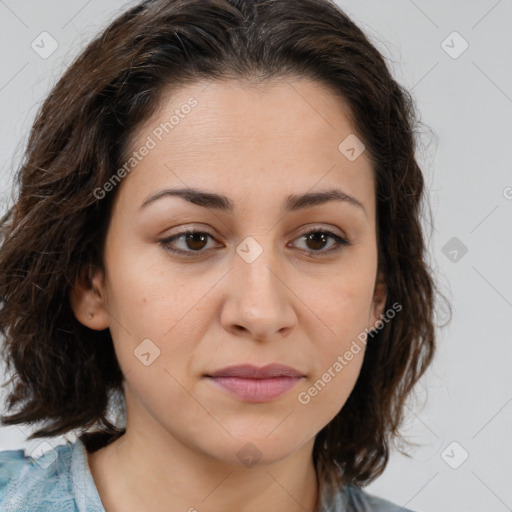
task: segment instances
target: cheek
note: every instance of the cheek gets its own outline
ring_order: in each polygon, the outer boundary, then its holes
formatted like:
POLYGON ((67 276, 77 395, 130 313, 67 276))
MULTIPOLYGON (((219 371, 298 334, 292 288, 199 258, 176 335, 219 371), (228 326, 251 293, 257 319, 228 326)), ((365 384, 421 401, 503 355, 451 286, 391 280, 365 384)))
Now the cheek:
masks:
POLYGON ((106 258, 108 269, 108 302, 109 312, 123 328, 135 336, 153 337, 160 339, 175 326, 178 322, 193 306, 196 295, 208 284, 191 278, 185 273, 173 270, 175 268, 165 252, 156 242, 153 246, 145 242, 123 243, 120 237, 112 241, 106 252, 106 258))
MULTIPOLYGON (((357 337, 368 325, 368 315, 371 308, 373 288, 373 276, 371 267, 360 272, 348 267, 339 272, 324 276, 316 276, 315 280, 296 279, 294 289, 299 297, 305 297, 302 309, 310 320, 306 321, 312 331, 311 339, 322 348, 321 353, 328 357, 341 350, 352 339, 357 337)), ((323 362, 327 363, 328 359, 323 358, 323 362)))
POLYGON ((365 349, 364 343, 356 341, 347 343, 345 342, 338 345, 339 349, 324 353, 320 363, 312 376, 299 392, 297 397, 300 406, 308 410, 310 415, 322 419, 318 424, 319 429, 329 422, 338 413, 345 403, 354 387, 359 376, 364 357, 365 349))
POLYGON ((125 374, 124 389, 130 420, 133 425, 137 424, 144 425, 143 431, 151 435, 151 429, 147 428, 154 422, 161 426, 175 438, 192 447, 197 444, 197 439, 205 438, 205 432, 212 432, 217 426, 210 415, 206 413, 200 402, 195 397, 195 393, 188 390, 188 383, 161 356, 149 366, 135 365, 125 374))
POLYGON ((309 336, 314 346, 315 351, 311 360, 312 376, 301 390, 305 393, 300 397, 298 402, 317 411, 323 417, 334 417, 345 402, 357 381, 363 361, 366 347, 364 334, 368 326, 368 313, 371 307, 372 293, 371 271, 359 272, 354 271, 339 274, 327 281, 321 289, 315 288, 307 293, 308 300, 305 305, 316 314, 310 316, 309 327, 309 336))
MULTIPOLYGON (((151 362, 151 367, 160 365, 168 356, 170 339, 176 338, 176 333, 182 331, 187 322, 182 321, 189 309, 193 306, 191 294, 185 293, 186 284, 179 274, 173 276, 172 285, 163 274, 162 264, 151 254, 159 251, 142 252, 135 247, 127 247, 112 242, 106 253, 106 258, 108 271, 106 284, 108 301, 107 307, 110 319, 110 329, 119 363, 125 375, 133 369, 138 370, 147 362, 151 362)), ((189 340, 186 332, 179 336, 189 340)), ((181 347, 174 347, 175 354, 181 347)), ((148 373, 149 364, 144 373, 148 373)))

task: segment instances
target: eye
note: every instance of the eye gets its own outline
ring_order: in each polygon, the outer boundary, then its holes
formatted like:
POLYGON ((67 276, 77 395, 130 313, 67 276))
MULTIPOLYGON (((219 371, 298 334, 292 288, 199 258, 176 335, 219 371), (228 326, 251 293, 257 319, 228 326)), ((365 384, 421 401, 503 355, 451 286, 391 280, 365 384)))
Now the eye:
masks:
POLYGON ((206 232, 189 230, 173 236, 159 241, 162 246, 167 250, 173 253, 183 254, 205 252, 201 250, 205 247, 208 237, 213 239, 213 236, 206 232), (181 239, 185 246, 191 250, 180 248, 176 248, 173 241, 181 239))
MULTIPOLYGON (((208 248, 208 238, 214 239, 213 235, 207 232, 192 230, 188 230, 159 241, 160 245, 164 247, 169 252, 177 254, 199 254, 206 251, 202 249, 208 248), (180 249, 176 247, 176 241, 181 241, 183 245, 180 249)), ((304 249, 309 255, 320 256, 340 250, 344 246, 351 245, 349 241, 330 231, 324 229, 316 228, 305 233, 296 239, 304 241, 308 246, 304 249), (323 250, 330 238, 333 242, 327 250, 323 250)))
POLYGON ((350 245, 349 241, 330 231, 324 229, 316 228, 301 235, 297 240, 301 240, 310 246, 305 249, 311 255, 316 256, 317 252, 320 257, 321 256, 340 250, 344 246, 350 245), (322 250, 330 239, 334 241, 327 250, 322 250))

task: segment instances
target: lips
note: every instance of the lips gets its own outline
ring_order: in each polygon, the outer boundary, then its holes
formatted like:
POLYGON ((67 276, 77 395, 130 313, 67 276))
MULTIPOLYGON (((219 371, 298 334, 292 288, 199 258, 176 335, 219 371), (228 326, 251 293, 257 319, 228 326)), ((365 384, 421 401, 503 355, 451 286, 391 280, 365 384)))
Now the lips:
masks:
POLYGON ((248 364, 244 364, 245 365, 230 366, 207 375, 209 377, 237 377, 249 379, 265 379, 277 377, 303 377, 304 375, 297 370, 291 367, 279 364, 270 364, 263 367, 258 367, 248 364))
POLYGON ((277 364, 272 364, 262 367, 258 367, 251 365, 241 365, 228 367, 204 376, 218 388, 246 402, 257 403, 261 403, 271 401, 284 394, 294 387, 301 379, 304 375, 297 370, 288 366, 277 364))

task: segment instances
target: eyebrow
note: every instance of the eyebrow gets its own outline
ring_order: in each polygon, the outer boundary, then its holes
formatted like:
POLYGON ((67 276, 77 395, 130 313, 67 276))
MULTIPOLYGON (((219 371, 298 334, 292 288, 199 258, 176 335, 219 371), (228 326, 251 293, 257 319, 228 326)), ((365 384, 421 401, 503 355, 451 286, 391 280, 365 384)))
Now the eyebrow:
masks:
MULTIPOLYGON (((162 198, 171 196, 180 197, 189 202, 203 207, 210 208, 225 212, 231 213, 234 208, 234 204, 232 200, 223 195, 190 188, 182 188, 178 189, 165 189, 157 192, 149 196, 142 204, 139 209, 142 209, 162 198)), ((321 191, 288 196, 285 201, 285 208, 288 212, 292 212, 334 201, 344 202, 355 206, 362 210, 366 216, 367 213, 364 206, 361 201, 339 189, 333 189, 329 190, 321 191)))

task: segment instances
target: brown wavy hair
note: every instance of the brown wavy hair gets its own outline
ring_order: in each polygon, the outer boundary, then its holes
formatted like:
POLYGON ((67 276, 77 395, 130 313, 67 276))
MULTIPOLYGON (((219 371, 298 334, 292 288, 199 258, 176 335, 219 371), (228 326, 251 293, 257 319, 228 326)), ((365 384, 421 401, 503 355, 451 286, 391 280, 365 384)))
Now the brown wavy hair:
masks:
POLYGON ((388 294, 386 305, 400 303, 402 310, 369 340, 359 378, 343 409, 316 437, 313 453, 316 469, 322 479, 344 484, 366 485, 382 473, 388 462, 391 440, 400 437, 399 428, 403 420, 405 400, 432 361, 435 350, 435 295, 438 289, 428 257, 421 219, 426 198, 423 174, 415 158, 419 122, 412 95, 392 78, 384 58, 357 25, 331 0, 147 0, 119 15, 70 65, 41 106, 32 127, 24 156, 16 173, 17 197, 0 222, 0 333, 4 336, 3 356, 13 375, 3 386, 14 384, 7 400, 8 411, 18 411, 1 417, 4 425, 44 422, 28 439, 60 435, 77 428, 88 450, 92 452, 126 432, 107 417, 111 395, 122 390, 123 375, 117 362, 109 329, 94 332, 77 321, 70 306, 70 291, 83 267, 102 266, 103 247, 115 190, 100 200, 94 194, 128 158, 130 143, 139 126, 156 112, 166 91, 202 80, 243 79, 259 82, 280 77, 308 77, 321 82, 348 105, 353 126, 372 161, 376 184, 379 271, 384 272, 388 294))

